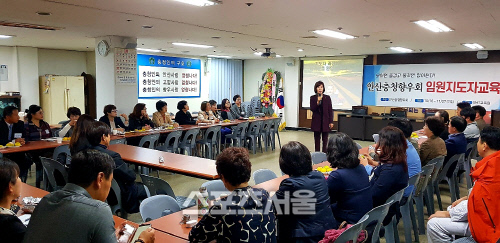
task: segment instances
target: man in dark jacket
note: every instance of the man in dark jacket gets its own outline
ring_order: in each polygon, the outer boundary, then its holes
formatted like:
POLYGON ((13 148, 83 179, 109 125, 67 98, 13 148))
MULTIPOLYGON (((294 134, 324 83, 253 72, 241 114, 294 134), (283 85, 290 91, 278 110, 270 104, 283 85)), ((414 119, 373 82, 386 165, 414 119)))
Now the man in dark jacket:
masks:
POLYGON ((135 182, 136 178, 135 172, 127 167, 127 165, 121 158, 120 154, 107 149, 110 141, 110 129, 104 122, 95 122, 91 125, 87 138, 91 146, 90 149, 94 149, 101 152, 109 155, 113 158, 116 167, 113 172, 114 178, 117 182, 121 190, 122 202, 124 209, 129 213, 135 213, 139 212, 140 200, 147 198, 147 194, 144 185, 135 182))
MULTIPOLYGON (((25 135, 24 122, 20 121, 19 112, 18 108, 13 106, 6 106, 3 111, 3 119, 0 123, 0 145, 6 146, 6 144, 15 140, 14 142, 23 145, 25 144, 25 135)), ((16 162, 20 168, 20 177, 23 182, 26 182, 27 173, 30 165, 31 165, 30 161, 26 161, 25 153, 12 153, 5 156, 12 160, 16 162)))
MULTIPOLYGON (((449 136, 447 140, 445 140, 446 147, 447 151, 447 155, 445 158, 443 168, 451 157, 457 154, 465 153, 467 146, 467 140, 463 132, 467 128, 467 123, 464 118, 457 116, 453 116, 450 120, 448 127, 449 136)), ((451 177, 455 169, 457 161, 450 166, 446 176, 451 177)))

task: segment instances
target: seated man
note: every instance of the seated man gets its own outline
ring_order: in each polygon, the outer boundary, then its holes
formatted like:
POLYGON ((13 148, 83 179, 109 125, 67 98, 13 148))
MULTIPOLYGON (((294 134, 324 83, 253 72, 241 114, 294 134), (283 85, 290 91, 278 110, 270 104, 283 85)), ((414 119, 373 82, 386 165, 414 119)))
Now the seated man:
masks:
POLYGON ((430 216, 427 226, 427 238, 429 243, 440 242, 453 242, 453 236, 470 236, 471 234, 467 220, 467 212, 468 214, 467 205, 468 201, 466 196, 456 201, 451 205, 447 208, 447 211, 438 211, 434 214, 430 216))
MULTIPOLYGON (((6 144, 15 140, 14 142, 23 145, 25 144, 25 135, 24 122, 20 121, 19 112, 18 108, 13 106, 6 106, 3 111, 3 121, 0 121, 0 145, 6 146, 6 144)), ((32 162, 25 160, 25 153, 10 153, 3 156, 7 157, 17 163, 20 169, 20 177, 23 182, 26 182, 28 169, 32 162)))
POLYGON ((65 121, 66 122, 62 123, 62 127, 60 131, 59 132, 59 137, 71 137, 73 130, 74 124, 75 126, 76 122, 81 115, 81 112, 79 108, 75 107, 69 107, 67 113, 67 117, 71 120, 65 121))
MULTIPOLYGON (((69 242, 76 243, 83 242, 116 243, 117 241, 115 233, 114 222, 109 205, 104 202, 109 193, 113 176, 114 162, 110 156, 94 150, 86 150, 75 154, 72 158, 72 162, 68 174, 68 184, 61 190, 52 193, 44 197, 37 206, 31 218, 24 240, 25 243, 36 242, 58 242, 65 243, 69 242)), ((144 242, 154 242, 154 230, 148 229, 140 234, 139 238, 144 242)))
MULTIPOLYGON (((447 140, 445 140, 446 150, 447 148, 447 154, 445 158, 443 167, 448 162, 450 158, 457 154, 465 153, 467 146, 467 141, 463 133, 466 128, 467 124, 464 118, 457 116, 455 116, 450 119, 450 123, 448 125, 448 129, 449 135, 447 140)), ((451 177, 455 169, 457 161, 450 166, 447 173, 447 177, 451 177)))
POLYGON ((483 119, 486 114, 486 110, 483 106, 479 105, 477 105, 472 107, 476 113, 475 121, 480 131, 482 131, 484 127, 488 126, 488 124, 483 119))
MULTIPOLYGON (((91 125, 88 130, 87 138, 90 144, 90 148, 109 155, 113 158, 116 167, 113 172, 115 180, 116 180, 121 190, 122 202, 123 206, 128 213, 135 213, 139 212, 140 200, 147 198, 146 190, 144 185, 136 182, 136 175, 134 171, 128 168, 127 164, 121 158, 120 154, 107 149, 110 141, 110 127, 105 124, 106 123, 94 121, 91 125)), ((108 202, 113 205, 112 199, 108 197, 108 202)))
POLYGON ((467 142, 471 142, 477 140, 478 136, 479 138, 480 131, 475 121, 476 113, 472 108, 468 107, 466 107, 460 111, 460 116, 464 118, 467 122, 467 126, 463 133, 464 133, 465 136, 467 140, 467 142))

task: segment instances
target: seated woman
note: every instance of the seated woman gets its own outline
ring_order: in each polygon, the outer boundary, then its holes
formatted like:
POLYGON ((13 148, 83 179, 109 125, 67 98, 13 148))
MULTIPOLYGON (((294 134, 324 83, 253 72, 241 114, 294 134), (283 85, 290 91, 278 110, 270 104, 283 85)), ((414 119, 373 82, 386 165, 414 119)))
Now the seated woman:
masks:
POLYGON ((132 113, 129 116, 129 130, 133 131, 134 130, 139 130, 143 129, 148 130, 155 127, 154 123, 152 122, 147 113, 147 109, 145 104, 143 103, 139 103, 135 105, 135 106, 132 113))
POLYGON ((338 227, 332 212, 330 205, 330 198, 328 194, 328 187, 323 174, 312 169, 312 161, 310 152, 304 145, 298 142, 292 141, 282 147, 279 160, 280 168, 282 172, 290 176, 282 181, 276 194, 276 198, 282 200, 286 203, 292 202, 290 205, 275 203, 277 209, 278 221, 278 242, 317 242, 323 239, 325 231, 331 229, 338 227), (294 200, 300 200, 300 198, 305 198, 315 201, 314 205, 309 205, 313 210, 306 212, 303 205, 295 207, 294 200), (299 207, 302 207, 302 212, 295 214, 299 207), (307 191, 308 197, 303 193, 307 191))
POLYGON ((91 116, 84 114, 77 120, 75 127, 75 129, 70 140, 69 146, 71 154, 73 155, 81 151, 89 148, 90 144, 87 138, 88 131, 90 128, 93 122, 95 121, 91 116))
POLYGON ((124 114, 119 115, 125 119, 125 124, 118 115, 116 106, 115 106, 111 104, 105 106, 103 111, 104 115, 104 116, 100 117, 99 121, 103 122, 108 125, 111 129, 112 130, 124 131, 128 130, 127 123, 128 125, 128 115, 124 114))
POLYGON ((221 108, 221 112, 220 112, 222 120, 233 120, 234 118, 233 119, 232 114, 230 117, 231 111, 230 112, 231 106, 231 104, 229 100, 227 99, 223 99, 221 103, 222 107, 221 108))
POLYGON ((438 117, 444 122, 445 128, 439 135, 440 138, 444 140, 448 139, 449 133, 447 129, 446 128, 449 125, 450 119, 449 113, 445 110, 440 110, 435 113, 436 118, 437 117, 438 117))
MULTIPOLYGON (((396 127, 388 126, 379 131, 379 140, 375 148, 378 154, 379 162, 375 162, 370 156, 366 155, 360 159, 361 164, 375 166, 371 172, 370 179, 371 192, 373 204, 373 207, 377 207, 381 205, 385 204, 386 200, 395 193, 407 187, 408 183, 408 168, 406 158, 407 141, 402 131, 396 127)), ((399 203, 396 203, 391 206, 387 215, 384 221, 384 225, 387 225, 395 214, 397 214, 397 218, 400 219, 399 207, 399 203)))
POLYGON ((188 101, 182 100, 178 102, 177 107, 178 111, 175 116, 175 121, 180 125, 195 125, 199 123, 201 122, 198 120, 194 120, 190 112, 189 111, 189 106, 187 102, 188 101))
POLYGON ((246 112, 244 106, 242 106, 242 102, 241 97, 240 95, 235 95, 233 98, 234 104, 231 108, 231 114, 235 120, 236 119, 247 117, 246 116, 246 112))
MULTIPOLYGON (((28 110, 26 110, 28 120, 25 124, 25 141, 36 141, 52 137, 52 132, 49 124, 43 120, 44 116, 43 110, 40 106, 36 105, 31 105, 28 110)), ((35 163, 36 167, 36 187, 40 189, 40 183, 43 177, 43 167, 40 160, 39 156, 45 156, 46 151, 39 150, 37 151, 31 151, 27 154, 34 163, 35 163)))
POLYGON ((152 120, 156 127, 173 125, 171 126, 178 127, 179 125, 180 124, 173 122, 171 118, 169 113, 168 112, 167 107, 167 103, 161 100, 156 103, 156 106, 157 112, 153 113, 153 118, 152 120))
POLYGON ((354 224, 360 220, 366 213, 372 209, 372 199, 370 182, 364 166, 360 164, 359 155, 359 150, 356 144, 350 137, 343 133, 336 133, 329 138, 327 149, 327 158, 332 168, 338 168, 331 172, 327 180, 328 188, 332 210, 336 221, 340 223, 344 221, 350 224, 354 224))
POLYGON ((443 132, 445 128, 444 122, 440 118, 431 116, 425 119, 425 124, 423 130, 424 135, 425 135, 429 138, 420 145, 419 155, 421 160, 422 166, 424 166, 431 160, 437 157, 442 156, 446 156, 447 152, 445 142, 438 136, 443 132))
POLYGON ((198 114, 198 120, 202 123, 209 123, 213 124, 220 121, 212 114, 211 110, 211 106, 209 102, 205 101, 203 101, 200 108, 201 110, 198 114))
POLYGON ((269 194, 265 189, 252 188, 248 185, 251 175, 251 165, 248 152, 245 148, 232 147, 225 150, 217 157, 216 164, 216 170, 226 188, 231 191, 230 195, 214 202, 214 204, 209 210, 207 214, 203 216, 196 226, 193 227, 189 234, 189 242, 236 242, 275 243, 277 234, 275 214, 269 194))
POLYGON ((18 243, 22 242, 27 228, 23 223, 11 209, 11 205, 15 203, 20 197, 22 183, 20 177, 19 179, 20 170, 17 164, 6 158, 1 158, 0 161, 0 234, 2 237, 2 242, 11 242, 18 243))
POLYGON ((69 107, 67 113, 67 117, 70 119, 62 124, 62 127, 60 131, 59 129, 59 137, 71 137, 73 131, 74 126, 76 123, 81 114, 81 110, 79 108, 75 107, 69 107))
POLYGON ((211 112, 215 118, 221 119, 220 118, 220 114, 217 110, 217 102, 214 100, 210 100, 209 103, 211 107, 211 112))

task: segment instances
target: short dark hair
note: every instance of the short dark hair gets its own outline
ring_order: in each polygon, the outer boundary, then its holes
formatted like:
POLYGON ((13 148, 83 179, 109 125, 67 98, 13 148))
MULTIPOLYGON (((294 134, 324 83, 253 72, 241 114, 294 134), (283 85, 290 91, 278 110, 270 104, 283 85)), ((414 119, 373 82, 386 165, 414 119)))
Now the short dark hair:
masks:
POLYGON ((201 103, 200 110, 202 111, 206 111, 207 106, 208 102, 209 101, 204 101, 201 103))
POLYGON ((282 172, 291 176, 298 176, 305 175, 312 171, 312 160, 310 152, 304 145, 299 142, 295 141, 291 141, 283 146, 280 152, 279 161, 279 165, 282 172))
POLYGON ((129 117, 136 118, 140 118, 142 115, 142 110, 146 108, 146 105, 143 103, 138 103, 134 106, 133 111, 129 116, 129 117))
POLYGON ((80 116, 81 114, 81 110, 79 108, 75 107, 69 107, 67 111, 67 116, 69 119, 71 115, 77 116, 75 115, 80 116))
POLYGON ((396 118, 398 119, 391 120, 388 124, 388 126, 391 126, 399 128, 403 133, 406 138, 410 138, 413 131, 413 127, 411 123, 408 119, 402 118, 396 118))
POLYGON ((317 95, 317 89, 320 85, 323 86, 323 90, 325 90, 325 86, 323 82, 321 81, 317 81, 314 86, 314 91, 317 95))
POLYGON ((450 120, 449 115, 449 113, 445 110, 439 110, 438 113, 440 118, 442 118, 443 122, 446 124, 448 124, 450 120))
POLYGON ((500 128, 491 126, 484 127, 480 134, 480 138, 481 142, 486 143, 492 150, 496 150, 496 151, 500 150, 500 128))
POLYGON ((78 185, 84 188, 86 188, 92 184, 96 180, 97 176, 100 172, 104 173, 106 179, 108 179, 113 172, 115 165, 113 159, 107 154, 100 152, 96 150, 84 150, 77 153, 72 156, 71 164, 68 173, 68 182, 78 185))
POLYGON ((218 103, 214 100, 210 100, 209 103, 212 107, 213 106, 217 104, 218 103))
POLYGON ((95 121, 89 127, 87 133, 88 131, 87 139, 92 146, 96 146, 100 144, 103 135, 109 136, 110 132, 110 127, 106 124, 102 122, 95 121))
POLYGON ((326 153, 327 155, 327 159, 330 163, 331 167, 340 169, 345 168, 356 168, 360 164, 359 155, 359 150, 355 142, 347 135, 343 133, 339 132, 329 137, 328 144, 326 153))
POLYGON ((241 98, 241 96, 237 94, 238 95, 233 96, 233 100, 235 103, 237 99, 240 98, 241 98))
POLYGON ((458 108, 463 109, 469 107, 471 107, 470 103, 463 101, 465 102, 459 102, 457 105, 458 108))
POLYGON ((486 110, 483 106, 477 105, 475 106, 474 107, 473 105, 472 110, 473 108, 476 113, 478 113, 480 114, 478 115, 482 117, 486 115, 486 110))
MULTIPOLYGON (((379 158, 380 162, 385 163, 400 164, 404 164, 404 170, 407 171, 407 159, 406 150, 408 146, 407 141, 402 131, 398 128, 390 126, 385 126, 379 133, 379 141, 376 146, 376 150, 380 149, 379 158)), ((440 121, 436 116, 435 118, 440 121)))
POLYGON ((462 132, 466 129, 467 125, 467 124, 466 120, 462 117, 458 116, 452 116, 450 120, 450 124, 451 126, 456 128, 458 132, 462 132))
POLYGON ((470 107, 465 107, 467 108, 463 108, 460 112, 460 116, 464 117, 465 119, 469 118, 472 121, 474 121, 476 116, 476 112, 470 107))
POLYGON ((5 196, 6 191, 9 187, 9 184, 16 184, 17 180, 19 176, 20 172, 19 166, 14 162, 7 158, 0 158, 0 200, 3 200, 5 196))
POLYGON ((187 105, 187 101, 186 100, 183 100, 179 101, 177 105, 177 109, 180 110, 184 109, 185 105, 187 105))
POLYGON ((108 115, 107 114, 112 112, 112 110, 116 110, 117 109, 115 105, 109 104, 110 105, 106 105, 103 110, 104 115, 108 115))
POLYGON ((30 105, 28 109, 25 112, 27 113, 27 117, 30 122, 32 119, 33 114, 35 114, 42 109, 42 107, 37 105, 33 105, 35 104, 31 105, 30 105))
POLYGON ((4 108, 3 112, 3 116, 4 120, 7 116, 11 116, 13 113, 13 111, 18 110, 20 110, 17 107, 13 106, 8 106, 4 108))
POLYGON ((434 116, 430 116, 425 119, 424 122, 432 133, 436 136, 438 136, 445 130, 445 126, 443 121, 439 118, 434 116))
POLYGON ((232 147, 226 149, 220 154, 216 157, 216 169, 219 176, 223 177, 225 181, 234 186, 236 186, 249 181, 251 176, 251 164, 248 151, 246 148, 238 147, 232 147))
POLYGON ((167 106, 167 103, 164 101, 160 100, 156 102, 156 107, 157 111, 161 111, 163 108, 163 107, 167 106))

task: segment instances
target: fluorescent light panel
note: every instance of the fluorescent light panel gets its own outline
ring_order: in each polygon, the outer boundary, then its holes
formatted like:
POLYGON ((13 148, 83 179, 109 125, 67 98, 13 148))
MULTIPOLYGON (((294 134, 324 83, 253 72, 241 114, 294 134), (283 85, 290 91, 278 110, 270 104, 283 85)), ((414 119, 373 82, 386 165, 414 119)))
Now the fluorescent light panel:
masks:
POLYGON ((207 6, 211 6, 219 3, 215 2, 217 1, 203 0, 174 0, 176 1, 192 5, 202 7, 207 6))
POLYGON ((155 49, 140 48, 136 48, 137 51, 152 52, 162 52, 161 50, 155 49))
POLYGON ((298 49, 297 51, 301 52, 305 51, 303 49, 298 49))
POLYGON ((330 37, 341 39, 352 39, 357 38, 357 37, 339 32, 326 29, 322 29, 324 30, 316 30, 312 32, 314 33, 330 37))
POLYGON ((254 52, 254 55, 260 56, 264 53, 261 52, 254 52))
POLYGON ((471 49, 484 49, 484 47, 479 44, 475 43, 463 43, 462 45, 471 49))
POLYGON ((227 56, 217 55, 207 55, 207 57, 218 58, 224 58, 228 59, 232 57, 231 56, 227 56))
POLYGON ((447 26, 436 20, 429 20, 427 21, 421 20, 417 21, 414 22, 414 23, 424 28, 434 32, 450 32, 454 30, 452 29, 447 26))
POLYGON ((11 38, 14 36, 8 35, 0 35, 0 39, 6 39, 11 38))
POLYGON ((389 49, 400 52, 406 53, 413 52, 413 50, 407 48, 401 47, 389 47, 389 49))
POLYGON ((214 46, 204 45, 197 44, 183 43, 172 43, 173 45, 180 46, 192 47, 199 48, 211 48, 214 46))

